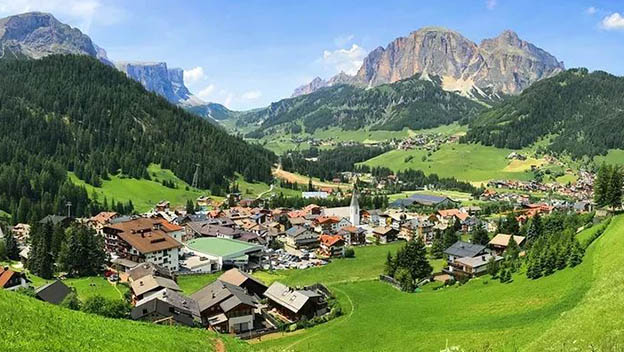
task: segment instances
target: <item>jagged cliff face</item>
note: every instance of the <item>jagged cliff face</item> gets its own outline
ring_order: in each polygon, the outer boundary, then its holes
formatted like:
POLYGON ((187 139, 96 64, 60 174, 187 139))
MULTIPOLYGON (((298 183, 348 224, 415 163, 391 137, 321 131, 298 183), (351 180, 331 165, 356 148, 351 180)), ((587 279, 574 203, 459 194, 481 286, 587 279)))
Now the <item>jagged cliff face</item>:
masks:
POLYGON ((184 84, 183 75, 183 70, 179 68, 175 68, 169 69, 166 63, 162 62, 152 63, 145 63, 139 62, 135 63, 123 62, 117 62, 115 65, 117 69, 125 73, 129 77, 139 82, 148 90, 156 93, 164 97, 172 103, 183 105, 196 105, 202 103, 198 98, 194 97, 184 84))
POLYGON ((78 54, 96 57, 97 53, 96 49, 90 38, 79 30, 62 23, 49 14, 36 12, 32 12, 0 19, 0 58, 27 58, 38 59, 51 54, 78 54))
MULTIPOLYGON (((527 42, 522 40, 512 31, 506 31, 496 38, 484 40, 479 46, 455 31, 437 27, 426 27, 412 33, 408 36, 395 39, 386 48, 378 47, 365 58, 361 67, 354 77, 342 73, 327 81, 323 81, 326 86, 332 86, 333 82, 346 83, 364 87, 373 87, 382 84, 391 83, 420 74, 425 78, 438 75, 442 80, 442 86, 445 90, 458 92, 467 96, 475 96, 509 94, 517 94, 537 80, 551 76, 563 70, 564 66, 555 57, 527 42)), ((305 91, 313 91, 311 85, 305 91)))

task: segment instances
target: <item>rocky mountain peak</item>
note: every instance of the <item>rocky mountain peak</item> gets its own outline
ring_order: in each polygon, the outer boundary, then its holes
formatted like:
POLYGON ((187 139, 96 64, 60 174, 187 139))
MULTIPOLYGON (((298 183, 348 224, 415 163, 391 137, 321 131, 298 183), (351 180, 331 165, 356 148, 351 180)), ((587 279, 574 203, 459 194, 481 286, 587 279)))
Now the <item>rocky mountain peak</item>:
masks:
POLYGON ((32 58, 36 59, 53 54, 79 54, 97 57, 97 51, 90 38, 78 29, 69 26, 60 22, 52 14, 39 12, 31 12, 0 19, 0 58, 32 58))

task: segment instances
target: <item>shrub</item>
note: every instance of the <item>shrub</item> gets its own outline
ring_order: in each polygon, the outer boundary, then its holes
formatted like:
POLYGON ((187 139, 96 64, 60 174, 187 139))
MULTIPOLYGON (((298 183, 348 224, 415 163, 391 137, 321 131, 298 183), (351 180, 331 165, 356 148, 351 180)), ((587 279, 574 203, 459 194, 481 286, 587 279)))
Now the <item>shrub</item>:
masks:
POLYGON ((355 252, 353 248, 351 247, 347 247, 349 248, 346 248, 344 255, 347 258, 354 258, 355 256, 355 252))

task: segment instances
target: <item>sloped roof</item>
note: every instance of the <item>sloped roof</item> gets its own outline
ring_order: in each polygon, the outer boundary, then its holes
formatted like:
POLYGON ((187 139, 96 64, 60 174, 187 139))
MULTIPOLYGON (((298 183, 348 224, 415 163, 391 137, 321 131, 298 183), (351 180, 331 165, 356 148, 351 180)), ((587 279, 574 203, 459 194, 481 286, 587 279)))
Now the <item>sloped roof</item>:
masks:
MULTIPOLYGON (((199 306, 197 302, 191 298, 183 295, 180 293, 170 289, 165 288, 135 303, 136 308, 132 310, 131 315, 133 319, 137 319, 144 315, 142 313, 143 308, 148 309, 148 311, 159 310, 156 301, 161 301, 180 310, 190 313, 193 317, 199 317, 200 315, 199 306)), ((162 312, 166 315, 169 310, 162 312)))
MULTIPOLYGON (((507 234, 497 234, 491 241, 490 239, 489 245, 493 245, 507 247, 511 238, 511 235, 507 234)), ((518 236, 514 235, 513 237, 515 242, 519 245, 520 245, 524 242, 525 238, 524 236, 518 236)))
POLYGON ((483 251, 486 247, 484 245, 474 244, 469 243, 461 241, 457 241, 450 247, 445 250, 444 253, 450 255, 461 258, 466 257, 473 257, 477 255, 483 251))
POLYGON ((170 270, 160 265, 149 262, 144 262, 146 263, 141 263, 132 268, 128 273, 130 278, 134 281, 146 276, 152 275, 153 276, 158 276, 170 279, 173 279, 174 276, 170 270))
POLYGON ((256 306, 256 300, 243 289, 237 286, 217 279, 216 281, 204 287, 200 290, 192 295, 190 297, 198 302, 200 313, 218 304, 223 311, 227 312, 238 305, 243 304, 254 307, 256 306))
POLYGON ((160 288, 167 288, 178 291, 181 291, 180 287, 173 280, 157 276, 147 275, 131 283, 131 288, 134 294, 138 296, 150 291, 160 288))
POLYGON ((232 268, 221 275, 218 279, 224 282, 229 283, 236 286, 241 286, 245 281, 250 280, 255 282, 261 285, 265 286, 263 282, 249 274, 239 270, 238 268, 232 268))
POLYGON ((339 235, 326 235, 324 234, 320 236, 320 242, 329 247, 333 246, 338 243, 338 242, 343 241, 343 237, 339 235))
POLYGON ((320 297, 320 294, 312 291, 304 290, 294 290, 283 284, 275 281, 267 290, 264 294, 266 297, 297 314, 310 298, 316 297, 320 297))
POLYGON ((60 280, 57 280, 53 282, 40 287, 34 291, 38 298, 49 303, 56 304, 60 304, 71 291, 71 289, 60 280))

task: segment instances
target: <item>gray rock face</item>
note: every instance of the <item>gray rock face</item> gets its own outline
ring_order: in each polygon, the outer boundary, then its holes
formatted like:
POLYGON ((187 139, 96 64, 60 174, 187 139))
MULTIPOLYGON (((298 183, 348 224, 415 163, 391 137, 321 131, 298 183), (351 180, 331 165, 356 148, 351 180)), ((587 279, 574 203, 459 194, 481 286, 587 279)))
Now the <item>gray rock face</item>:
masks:
POLYGON ((79 30, 57 21, 51 14, 36 12, 32 12, 0 19, 0 58, 27 58, 38 59, 51 54, 79 54, 97 57, 96 49, 90 38, 79 30))
POLYGON ((191 106, 203 103, 198 98, 194 97, 184 84, 183 75, 183 70, 179 68, 168 69, 166 62, 148 63, 138 62, 134 63, 126 62, 116 62, 115 65, 117 69, 125 73, 129 77, 139 82, 148 90, 156 93, 164 97, 172 103, 191 106))
MULTIPOLYGON (((537 80, 551 76, 564 70, 564 65, 553 56, 532 44, 522 40, 513 31, 505 31, 498 37, 484 40, 479 46, 455 31, 437 27, 426 27, 411 33, 409 36, 395 39, 385 48, 379 47, 368 54, 358 72, 353 76, 341 74, 327 81, 326 85, 333 81, 365 87, 372 87, 387 83, 391 83, 420 74, 423 79, 432 76, 439 76, 442 80, 442 88, 449 91, 455 91, 467 96, 480 95, 517 94, 537 80)), ((308 91, 314 88, 310 85, 308 91)))
POLYGON ((309 83, 296 88, 291 97, 296 97, 301 95, 305 95, 313 92, 321 88, 328 86, 328 82, 324 80, 319 77, 316 77, 309 83))

